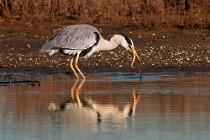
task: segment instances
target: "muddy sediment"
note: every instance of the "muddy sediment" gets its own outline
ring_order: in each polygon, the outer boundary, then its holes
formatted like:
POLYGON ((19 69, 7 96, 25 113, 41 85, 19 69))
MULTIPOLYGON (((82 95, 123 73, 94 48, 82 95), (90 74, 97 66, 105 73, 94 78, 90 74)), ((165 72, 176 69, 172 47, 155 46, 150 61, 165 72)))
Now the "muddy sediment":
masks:
MULTIPOLYGON (((190 70, 201 71, 210 71, 210 32, 207 30, 191 30, 169 29, 163 29, 152 31, 134 30, 136 29, 128 27, 130 28, 124 28, 124 32, 133 39, 136 49, 142 60, 140 64, 136 62, 134 66, 140 67, 145 72, 190 70)), ((58 53, 51 56, 45 53, 40 53, 39 50, 46 41, 49 36, 53 34, 54 29, 50 28, 37 27, 33 27, 25 25, 12 25, 2 24, 0 27, 0 71, 30 71, 54 73, 55 72, 66 72, 70 71, 69 64, 70 57, 64 56, 58 53)), ((136 69, 131 69, 130 64, 132 59, 132 55, 124 50, 124 48, 119 47, 110 51, 102 51, 98 53, 94 53, 90 58, 84 61, 84 59, 80 59, 79 64, 82 71, 87 72, 122 71, 123 72, 132 71, 136 71, 136 69)), ((109 39, 116 31, 103 26, 97 25, 105 39, 109 39)))

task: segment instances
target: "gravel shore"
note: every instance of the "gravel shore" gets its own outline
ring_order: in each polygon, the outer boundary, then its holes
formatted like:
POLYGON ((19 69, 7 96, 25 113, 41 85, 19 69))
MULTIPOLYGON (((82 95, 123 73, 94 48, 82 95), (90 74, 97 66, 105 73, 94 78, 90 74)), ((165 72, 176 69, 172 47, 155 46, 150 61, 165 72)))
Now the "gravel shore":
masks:
MULTIPOLYGON (((184 70, 189 71, 210 71, 210 32, 207 30, 191 30, 169 29, 161 29, 153 31, 146 31, 133 29, 129 27, 130 28, 124 28, 124 32, 133 39, 137 52, 142 59, 141 64, 135 62, 135 66, 141 68, 145 72, 180 71, 184 70)), ((3 23, 0 27, 0 71, 29 71, 53 73, 56 72, 66 72, 70 71, 69 62, 70 57, 64 56, 60 53, 50 56, 45 53, 40 53, 39 50, 49 36, 51 36, 55 30, 48 28, 32 26, 21 24, 13 25, 3 23)), ((131 54, 125 51, 124 48, 119 47, 110 51, 103 51, 98 53, 94 53, 90 58, 85 61, 80 58, 79 65, 83 72, 102 72, 106 71, 115 72, 120 72, 136 71, 136 69, 131 69, 130 65, 132 58, 131 54)), ((109 39, 116 31, 107 27, 98 25, 98 27, 105 39, 109 39)), ((58 27, 54 29, 59 29, 58 27)))

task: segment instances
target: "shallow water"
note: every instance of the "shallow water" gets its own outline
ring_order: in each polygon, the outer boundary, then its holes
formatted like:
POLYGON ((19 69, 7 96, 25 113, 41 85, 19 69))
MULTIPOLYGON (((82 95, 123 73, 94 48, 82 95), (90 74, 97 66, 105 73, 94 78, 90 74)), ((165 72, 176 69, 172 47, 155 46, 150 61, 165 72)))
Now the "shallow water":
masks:
POLYGON ((80 80, 74 80, 73 75, 58 74, 54 75, 45 75, 41 73, 0 73, 0 82, 15 81, 25 81, 20 84, 12 83, 0 86, 0 139, 9 140, 13 139, 20 140, 34 140, 39 139, 48 140, 69 139, 76 140, 85 139, 89 140, 98 139, 142 139, 147 140, 158 139, 162 140, 166 139, 175 140, 179 139, 186 140, 195 140, 199 139, 206 140, 210 138, 210 73, 182 73, 174 74, 166 73, 154 74, 152 73, 144 74, 141 80, 135 73, 111 73, 89 74, 86 81, 80 80), (39 84, 29 84, 26 82, 37 82, 38 80, 39 84))

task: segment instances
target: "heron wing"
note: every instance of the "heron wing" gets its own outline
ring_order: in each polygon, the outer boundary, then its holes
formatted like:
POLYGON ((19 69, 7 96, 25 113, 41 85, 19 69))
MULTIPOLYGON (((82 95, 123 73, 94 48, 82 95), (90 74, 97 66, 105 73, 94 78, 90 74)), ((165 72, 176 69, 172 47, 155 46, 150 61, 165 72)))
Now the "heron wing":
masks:
POLYGON ((83 50, 88 48, 92 46, 99 41, 97 35, 96 37, 96 32, 99 36, 100 35, 99 31, 94 27, 89 25, 71 25, 61 29, 61 30, 57 32, 52 36, 50 38, 43 46, 40 51, 43 52, 48 52, 52 50, 66 49, 71 50, 83 50))

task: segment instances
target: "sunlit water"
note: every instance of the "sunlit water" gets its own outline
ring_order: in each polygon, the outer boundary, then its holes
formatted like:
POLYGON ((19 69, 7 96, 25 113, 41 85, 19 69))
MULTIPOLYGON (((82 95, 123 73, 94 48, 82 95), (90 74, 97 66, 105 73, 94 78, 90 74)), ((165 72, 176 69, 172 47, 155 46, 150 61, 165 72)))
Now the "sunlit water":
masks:
POLYGON ((160 140, 175 140, 179 139, 184 140, 205 140, 210 139, 210 74, 206 73, 153 74, 144 74, 141 81, 135 73, 114 73, 88 74, 86 82, 82 80, 76 81, 73 75, 58 74, 54 75, 46 75, 38 73, 0 73, 0 83, 4 83, 0 87, 0 140, 9 140, 13 139, 18 140, 54 140, 69 139, 73 140, 120 139, 125 140, 129 139, 160 140), (6 81, 24 81, 16 83, 5 83, 6 81), (29 81, 36 84, 28 84, 29 81))

